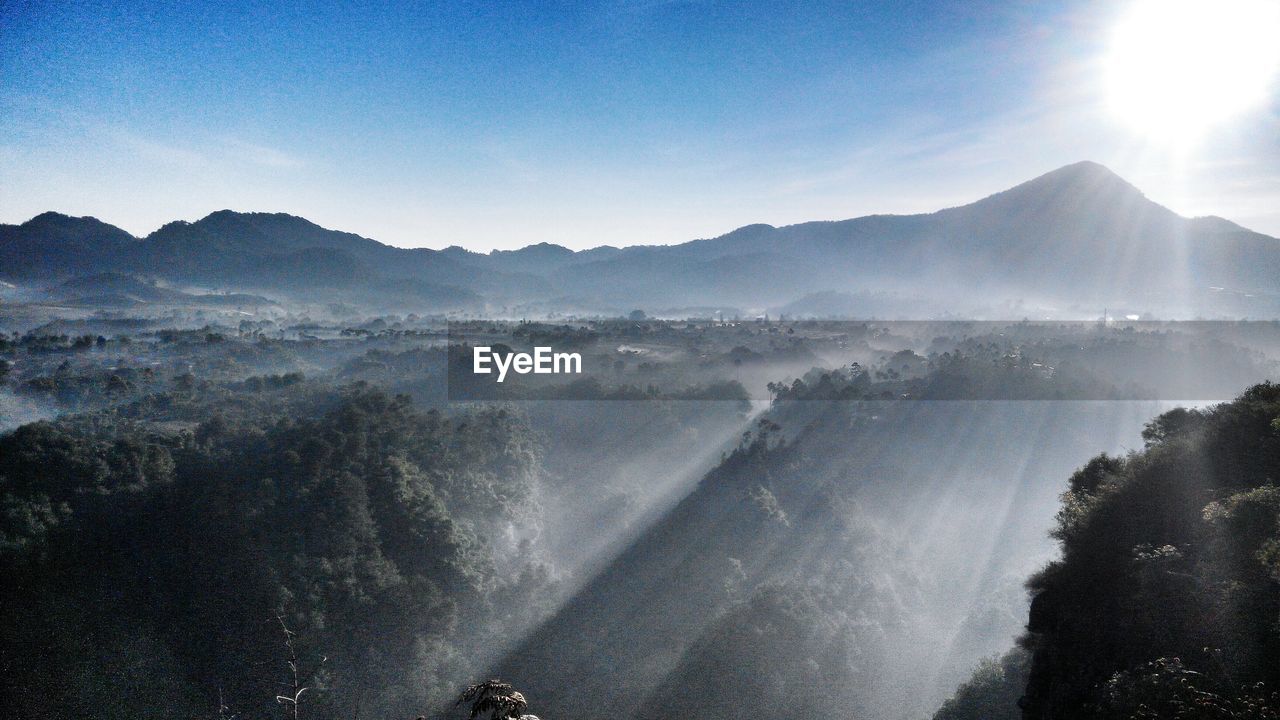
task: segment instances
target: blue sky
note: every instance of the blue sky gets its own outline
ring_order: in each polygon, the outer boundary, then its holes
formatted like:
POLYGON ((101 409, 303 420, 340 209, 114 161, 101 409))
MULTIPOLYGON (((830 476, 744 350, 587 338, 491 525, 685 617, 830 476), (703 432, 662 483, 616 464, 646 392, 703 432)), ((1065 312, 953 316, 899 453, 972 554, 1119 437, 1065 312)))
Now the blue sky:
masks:
POLYGON ((1185 214, 1218 214, 1280 236, 1280 137, 1276 100, 1216 126, 1190 146, 1166 147, 1106 115, 1098 79, 1109 32, 1126 2, 899 2, 311 3, 53 3, 0 1, 0 222, 20 222, 46 209, 98 217, 141 235, 172 219, 194 220, 216 209, 284 211, 400 246, 507 248, 545 241, 576 247, 668 243, 720 234, 753 221, 780 224, 884 212, 919 212, 967 202, 1072 161, 1091 159, 1109 165, 1158 200, 1185 214))

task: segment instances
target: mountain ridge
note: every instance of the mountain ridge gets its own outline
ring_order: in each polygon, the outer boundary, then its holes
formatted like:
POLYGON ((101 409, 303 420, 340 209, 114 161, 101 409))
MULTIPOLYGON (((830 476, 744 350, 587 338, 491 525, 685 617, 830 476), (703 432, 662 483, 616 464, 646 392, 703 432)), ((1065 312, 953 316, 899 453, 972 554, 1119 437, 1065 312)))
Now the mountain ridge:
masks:
POLYGON ((978 281, 990 306, 1030 300, 1043 305, 1112 303, 1155 306, 1172 298, 1182 303, 1177 312, 1197 312, 1211 288, 1226 288, 1241 297, 1273 304, 1259 309, 1256 301, 1243 311, 1267 313, 1278 303, 1274 278, 1280 275, 1280 241, 1219 217, 1186 218, 1147 198, 1141 190, 1099 163, 1082 160, 967 204, 909 215, 877 214, 780 226, 748 224, 721 235, 671 245, 599 246, 579 251, 546 242, 483 254, 453 245, 442 249, 394 247, 355 233, 333 230, 289 213, 216 211, 194 222, 174 221, 141 238, 95 218, 45 212, 19 225, 0 225, 0 279, 45 283, 91 272, 124 272, 186 284, 316 298, 337 292, 346 300, 447 310, 548 309, 553 301, 583 311, 704 305, 767 307, 823 291, 901 293, 949 307, 978 281))
MULTIPOLYGON (((297 222, 315 229, 401 250, 422 250, 438 253, 463 252, 470 255, 487 256, 512 254, 542 248, 561 250, 574 254, 588 253, 599 250, 623 250, 673 247, 724 239, 749 231, 762 230, 774 231, 822 225, 841 224, 879 219, 925 217, 974 206, 1067 174, 1087 171, 1095 173, 1100 172, 1120 182, 1145 199, 1141 190, 1101 164, 1091 160, 1084 160, 1061 167, 1009 188, 964 204, 921 213, 875 213, 842 219, 805 221, 777 226, 766 223, 749 223, 717 236, 667 244, 641 244, 620 247, 606 244, 575 250, 559 244, 543 241, 508 250, 494 249, 486 253, 455 245, 437 249, 428 247, 403 247, 392 245, 348 231, 326 228, 304 217, 285 212, 216 210, 194 221, 180 219, 169 221, 147 235, 138 236, 93 216, 75 216, 53 210, 45 211, 20 224, 0 223, 0 228, 25 227, 54 220, 83 222, 98 225, 114 233, 136 240, 148 240, 174 227, 191 227, 231 218, 246 220, 258 218, 282 219, 297 222)), ((1217 215, 1187 217, 1191 220, 1206 219, 1223 220, 1240 229, 1249 230, 1217 215)))

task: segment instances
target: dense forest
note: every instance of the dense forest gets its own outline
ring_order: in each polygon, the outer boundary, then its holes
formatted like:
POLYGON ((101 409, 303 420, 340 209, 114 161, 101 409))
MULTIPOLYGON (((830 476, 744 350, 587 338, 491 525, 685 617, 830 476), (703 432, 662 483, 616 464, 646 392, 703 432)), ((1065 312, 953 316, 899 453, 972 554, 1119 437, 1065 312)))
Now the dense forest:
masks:
POLYGON ((4 576, 3 672, 10 717, 213 717, 221 705, 247 717, 270 717, 295 682, 310 687, 309 714, 332 717, 385 717, 455 691, 488 638, 515 630, 536 615, 551 581, 523 534, 530 521, 540 454, 521 421, 499 408, 450 417, 413 411, 406 399, 358 389, 332 399, 333 407, 315 420, 266 416, 236 425, 215 417, 186 432, 165 435, 141 424, 88 417, 32 424, 0 438, 0 479, 5 506, 0 537, 4 576))
POLYGON ((1262 384, 1249 389, 1235 401, 1202 410, 1176 409, 1158 416, 1144 429, 1145 450, 1122 457, 1098 455, 1071 476, 1053 532, 1061 547, 1061 557, 1031 577, 1026 586, 1034 594, 1026 633, 1005 658, 984 662, 969 682, 935 716, 935 720, 992 719, 1138 718, 1255 719, 1280 717, 1280 488, 1280 385, 1262 384))
POLYGON ((1139 441, 1140 418, 1156 411, 1151 403, 1061 403, 1052 401, 920 402, 779 402, 683 500, 643 534, 496 667, 499 675, 517 682, 550 718, 593 718, 599 711, 599 697, 609 696, 611 712, 621 717, 678 718, 697 707, 699 718, 737 718, 747 706, 777 718, 809 718, 818 708, 843 707, 850 717, 920 717, 932 712, 977 660, 999 650, 1021 630, 1027 609, 1020 579, 1051 558, 1052 546, 1043 531, 1052 521, 1059 480, 1089 451, 1139 441))
POLYGON ((560 384, 515 386, 484 402, 450 399, 450 369, 467 351, 425 321, 402 318, 360 323, 171 327, 89 321, 0 336, 6 432, 0 435, 0 603, 0 686, 8 716, 20 718, 456 718, 458 693, 488 676, 511 682, 541 718, 738 718, 746 708, 778 720, 826 714, 888 720, 1100 716, 1143 717, 1142 703, 1217 703, 1229 717, 1271 717, 1276 647, 1276 388, 1261 384, 1233 403, 1179 409, 1158 397, 1186 388, 1208 392, 1273 370, 1274 324, 1111 327, 1074 324, 691 322, 615 319, 579 324, 485 322, 467 326, 486 343, 571 342, 598 371, 560 384))

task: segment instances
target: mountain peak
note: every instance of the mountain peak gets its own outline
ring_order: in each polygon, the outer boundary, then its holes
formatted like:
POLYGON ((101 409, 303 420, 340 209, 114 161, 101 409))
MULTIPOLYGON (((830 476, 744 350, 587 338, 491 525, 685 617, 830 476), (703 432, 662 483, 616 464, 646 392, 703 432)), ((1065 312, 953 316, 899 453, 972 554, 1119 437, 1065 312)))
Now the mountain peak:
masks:
POLYGON ((565 257, 573 255, 573 251, 563 246, 547 242, 542 242, 530 245, 514 250, 493 250, 490 255, 504 254, 527 257, 533 256, 546 257, 565 257))
POLYGON ((277 225, 288 225, 312 227, 319 227, 314 223, 302 217, 285 213, 257 212, 243 212, 226 209, 222 209, 210 213, 193 224, 200 225, 225 225, 229 223, 255 224, 260 223, 269 223, 277 225))
POLYGON ((1058 190, 1083 190, 1094 192, 1100 189, 1119 190, 1139 195, 1144 195, 1136 186, 1102 164, 1087 160, 1070 164, 1049 172, 1012 188, 1051 187, 1058 190))
POLYGON ((52 211, 46 211, 23 223, 20 227, 26 231, 53 233, 61 237, 78 237, 93 236, 116 241, 135 240, 134 236, 121 229, 90 216, 76 217, 52 211))
POLYGON ((1136 190, 1137 188, 1106 166, 1091 160, 1084 160, 1064 166, 1033 179, 1027 182, 1033 183, 1039 181, 1070 182, 1121 183, 1136 190))
POLYGON ((1049 175, 1056 173, 1104 173, 1113 175, 1117 175, 1104 165, 1095 161, 1087 159, 1068 164, 1046 174, 1049 175))
POLYGON ((285 213, 253 212, 241 212, 223 209, 211 213, 192 223, 172 222, 164 225, 147 239, 171 243, 199 242, 204 243, 214 241, 243 249, 268 248, 274 253, 292 252, 308 248, 363 252, 386 247, 373 240, 350 233, 327 229, 305 218, 285 213))
POLYGON ((54 211, 44 211, 22 224, 25 225, 37 225, 53 223, 60 223, 77 219, 78 218, 54 211))
POLYGON ((1172 215, 1172 212, 1147 199, 1141 190, 1105 166, 1093 161, 1083 161, 1064 166, 960 208, 953 208, 942 213, 968 209, 1007 213, 1021 213, 1037 208, 1056 206, 1063 212, 1080 212, 1086 207, 1097 209, 1104 207, 1144 207, 1157 208, 1172 215))

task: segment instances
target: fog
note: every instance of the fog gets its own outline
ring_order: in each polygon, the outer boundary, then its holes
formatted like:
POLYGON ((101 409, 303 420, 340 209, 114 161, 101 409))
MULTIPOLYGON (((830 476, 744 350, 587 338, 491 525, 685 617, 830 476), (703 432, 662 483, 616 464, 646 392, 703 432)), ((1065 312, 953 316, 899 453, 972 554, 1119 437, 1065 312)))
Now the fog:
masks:
MULTIPOLYGON (((716 471, 602 570, 552 618, 495 668, 502 677, 518 677, 552 717, 590 717, 601 694, 608 693, 618 716, 679 717, 695 704, 703 717, 731 717, 743 704, 770 703, 770 717, 804 717, 808 693, 856 697, 857 717, 918 717, 939 704, 979 659, 1008 647, 1025 622, 1024 577, 1051 557, 1054 547, 1047 535, 1065 478, 1091 453, 1138 448, 1142 424, 1165 405, 1133 402, 923 402, 919 403, 810 404, 773 416, 783 427, 800 428, 769 455, 716 471), (839 664, 794 686, 781 679, 782 667, 802 666, 834 649, 795 643, 794 637, 756 639, 749 654, 728 655, 736 626, 751 624, 751 601, 778 586, 820 594, 832 604, 810 622, 829 622, 849 634, 821 640, 846 644, 839 664), (762 483, 777 501, 776 514, 762 513, 749 491, 762 483)), ((661 463, 651 469, 656 477, 669 471, 661 463)))
POLYGON ((193 716, 220 702, 244 718, 275 717, 277 688, 297 666, 315 692, 308 709, 317 717, 454 716, 457 692, 487 676, 513 682, 543 718, 730 718, 750 708, 767 717, 799 719, 842 707, 844 717, 927 718, 968 679, 975 665, 1022 642, 1030 607, 1025 581, 1060 555, 1055 529, 1069 477, 1101 452, 1123 458, 1147 446, 1144 426, 1186 397, 1205 408, 1277 373, 1275 323, 861 321, 605 318, 546 321, 458 320, 408 313, 340 316, 281 306, 271 316, 247 320, 235 312, 25 319, 5 339, 0 472, 6 496, 5 563, 18 578, 9 600, 40 623, 10 625, 8 649, 45 655, 11 681, 23 704, 55 696, 63 707, 110 706, 107 717, 135 717, 166 687, 193 716), (511 376, 501 385, 467 376, 470 349, 480 344, 515 352, 546 344, 583 354, 582 376, 511 376), (49 616, 50 609, 75 614, 102 639, 92 655, 76 644, 80 631, 49 616))

